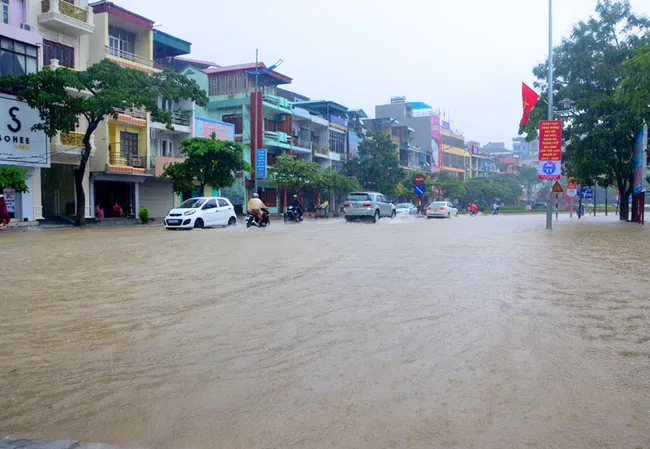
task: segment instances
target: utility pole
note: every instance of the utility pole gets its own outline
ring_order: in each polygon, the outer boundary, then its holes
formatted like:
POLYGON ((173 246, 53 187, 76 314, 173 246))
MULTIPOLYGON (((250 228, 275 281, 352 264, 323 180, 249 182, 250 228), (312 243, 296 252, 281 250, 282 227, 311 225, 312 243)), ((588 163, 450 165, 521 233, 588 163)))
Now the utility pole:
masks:
MULTIPOLYGON (((548 68, 548 120, 553 120, 553 54, 552 31, 552 0, 549 0, 549 45, 548 68)), ((551 205, 552 197, 552 190, 550 187, 549 190, 547 204, 546 225, 546 229, 552 230, 552 203, 551 205)), ((550 181, 549 186, 552 186, 552 181, 550 181)))
POLYGON ((256 159, 257 150, 259 146, 258 137, 258 108, 259 94, 258 90, 259 88, 258 49, 256 49, 255 79, 255 97, 254 106, 255 114, 254 125, 255 147, 252 151, 253 157, 255 162, 254 183, 254 193, 258 193, 257 163, 257 157, 256 159))

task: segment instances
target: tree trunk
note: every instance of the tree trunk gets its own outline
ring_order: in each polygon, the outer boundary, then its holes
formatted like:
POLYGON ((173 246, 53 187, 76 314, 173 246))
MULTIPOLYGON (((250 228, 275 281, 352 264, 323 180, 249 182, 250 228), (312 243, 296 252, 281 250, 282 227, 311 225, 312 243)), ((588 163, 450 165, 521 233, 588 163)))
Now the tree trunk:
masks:
POLYGON ((626 196, 624 199, 620 197, 619 204, 619 219, 622 221, 628 221, 629 219, 629 202, 627 201, 628 197, 626 196))
POLYGON ((89 124, 83 139, 83 143, 84 147, 79 165, 74 171, 76 198, 76 209, 75 226, 85 226, 85 214, 86 196, 83 187, 83 180, 92 149, 90 141, 90 137, 97 127, 99 123, 98 121, 89 122, 89 124))

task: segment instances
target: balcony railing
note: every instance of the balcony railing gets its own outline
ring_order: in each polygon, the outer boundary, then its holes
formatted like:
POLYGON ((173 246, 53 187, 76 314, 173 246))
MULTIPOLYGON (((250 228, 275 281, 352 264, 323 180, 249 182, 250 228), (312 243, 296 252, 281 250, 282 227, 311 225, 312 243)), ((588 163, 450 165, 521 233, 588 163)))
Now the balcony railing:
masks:
POLYGON ((119 114, 122 114, 130 116, 134 118, 142 119, 146 119, 147 118, 147 114, 146 110, 140 109, 129 110, 127 109, 115 108, 115 112, 119 114))
POLYGON ((291 145, 291 136, 285 133, 281 132, 268 131, 264 131, 264 136, 263 134, 264 139, 272 142, 276 142, 280 144, 284 144, 291 145))
POLYGON ((106 53, 112 56, 126 60, 135 62, 144 65, 148 66, 153 68, 153 60, 131 53, 110 46, 106 46, 106 53))
POLYGON ((189 126, 190 122, 190 119, 188 111, 173 111, 171 114, 171 119, 173 124, 175 124, 185 126, 189 126))
POLYGON ((84 22, 88 22, 88 11, 85 9, 63 0, 42 0, 42 13, 54 12, 58 12, 71 18, 84 22))
POLYGON ((277 97, 279 96, 265 94, 263 97, 263 101, 271 105, 289 110, 293 109, 292 108, 292 103, 288 100, 282 97, 277 97))

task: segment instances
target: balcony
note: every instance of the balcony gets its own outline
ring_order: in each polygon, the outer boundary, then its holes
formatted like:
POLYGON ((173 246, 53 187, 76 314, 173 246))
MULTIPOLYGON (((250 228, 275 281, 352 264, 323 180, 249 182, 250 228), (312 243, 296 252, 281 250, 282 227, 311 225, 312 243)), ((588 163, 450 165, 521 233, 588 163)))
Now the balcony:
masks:
POLYGON ((281 132, 268 131, 264 131, 263 140, 264 146, 273 146, 287 149, 291 149, 291 138, 288 134, 281 132))
POLYGON ((119 150, 119 144, 109 145, 109 160, 105 170, 108 172, 115 173, 141 175, 152 175, 149 170, 147 156, 141 155, 124 155, 119 150))
POLYGON ((95 28, 92 8, 82 8, 63 0, 42 0, 41 5, 41 14, 38 15, 38 23, 43 26, 69 36, 73 36, 77 37, 92 34, 95 28))
POLYGON ((154 61, 148 58, 140 56, 136 54, 121 50, 107 45, 105 46, 107 57, 123 67, 153 73, 154 71, 154 61))
POLYGON ((330 151, 326 148, 317 148, 314 154, 315 156, 328 159, 330 158, 330 151))
POLYGON ((311 153, 315 152, 318 147, 317 143, 310 140, 295 138, 293 138, 292 143, 292 150, 299 152, 307 153, 311 154, 311 153))
POLYGON ((288 114, 292 114, 292 103, 288 100, 282 97, 272 95, 264 94, 263 97, 263 102, 265 106, 278 111, 282 113, 288 114))
MULTIPOLYGON (((84 132, 68 132, 58 134, 51 139, 51 144, 52 160, 55 162, 63 162, 61 163, 71 162, 78 163, 83 146, 84 132)), ((94 134, 92 134, 90 139, 91 151, 91 157, 94 156, 96 149, 94 143, 94 134)))
POLYGON ((115 108, 116 116, 111 119, 121 123, 133 125, 138 126, 147 126, 147 111, 140 109, 129 110, 127 109, 115 108))

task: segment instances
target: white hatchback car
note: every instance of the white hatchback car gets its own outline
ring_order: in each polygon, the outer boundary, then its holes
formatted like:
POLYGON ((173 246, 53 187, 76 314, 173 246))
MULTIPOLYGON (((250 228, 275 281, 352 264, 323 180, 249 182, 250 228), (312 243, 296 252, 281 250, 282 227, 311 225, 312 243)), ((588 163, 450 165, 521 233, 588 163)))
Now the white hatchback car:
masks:
POLYGON ((215 226, 236 226, 237 220, 233 205, 227 198, 217 197, 199 197, 197 198, 191 198, 185 201, 177 208, 170 211, 164 221, 166 229, 184 229, 201 228, 215 226))
POLYGON ((426 210, 426 218, 454 218, 458 216, 458 210, 451 202, 434 202, 429 205, 426 210))

